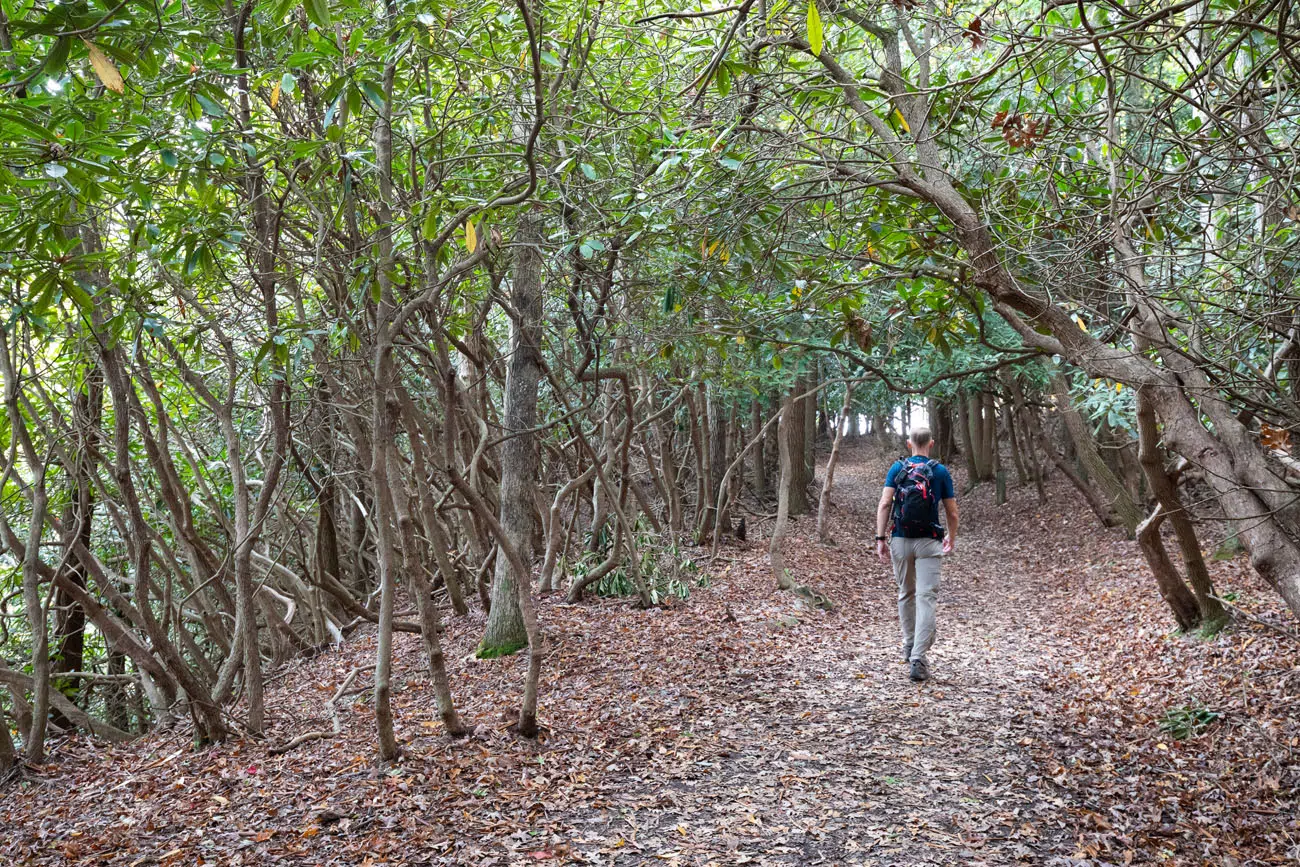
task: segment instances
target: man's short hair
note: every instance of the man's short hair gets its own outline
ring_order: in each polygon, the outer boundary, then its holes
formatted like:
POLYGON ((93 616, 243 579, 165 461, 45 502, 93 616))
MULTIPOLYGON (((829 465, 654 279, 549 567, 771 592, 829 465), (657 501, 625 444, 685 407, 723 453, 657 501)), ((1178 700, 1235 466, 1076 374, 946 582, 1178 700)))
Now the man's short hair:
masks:
POLYGON ((931 430, 925 426, 917 426, 912 428, 909 435, 909 439, 912 444, 919 448, 923 447, 930 443, 932 438, 931 430))

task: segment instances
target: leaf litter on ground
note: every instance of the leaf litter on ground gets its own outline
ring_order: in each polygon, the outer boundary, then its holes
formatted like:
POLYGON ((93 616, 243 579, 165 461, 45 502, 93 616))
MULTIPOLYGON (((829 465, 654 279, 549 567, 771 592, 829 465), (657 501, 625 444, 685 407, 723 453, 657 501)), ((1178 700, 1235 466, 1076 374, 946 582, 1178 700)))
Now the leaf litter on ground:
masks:
POLYGON ((887 460, 863 443, 844 451, 830 520, 836 547, 819 545, 811 518, 796 521, 786 556, 793 574, 834 598, 836 610, 825 612, 771 586, 762 527, 734 543, 687 600, 644 612, 608 598, 573 606, 551 597, 539 606, 547 637, 540 739, 523 741, 507 731, 522 677, 523 659, 474 660, 483 615, 449 620, 444 638, 455 695, 474 735, 457 741, 443 736, 417 636, 397 635, 393 698, 404 757, 392 766, 377 765, 368 689, 338 700, 340 733, 273 756, 267 748, 332 725, 329 703, 346 679, 368 687, 375 637, 365 632, 334 651, 287 665, 266 695, 271 728, 264 741, 244 739, 193 752, 183 727, 117 747, 72 737, 0 797, 0 862, 20 864, 585 864, 962 865, 1293 864, 1300 856, 1297 810, 1300 690, 1299 655, 1281 607, 1241 558, 1212 563, 1216 586, 1271 629, 1249 619, 1206 639, 1176 635, 1134 543, 1098 527, 1073 490, 1053 483, 1046 507, 1022 488, 1001 508, 984 487, 963 499, 963 534, 945 567, 932 681, 912 685, 900 660, 893 581, 873 553, 874 509, 887 460))

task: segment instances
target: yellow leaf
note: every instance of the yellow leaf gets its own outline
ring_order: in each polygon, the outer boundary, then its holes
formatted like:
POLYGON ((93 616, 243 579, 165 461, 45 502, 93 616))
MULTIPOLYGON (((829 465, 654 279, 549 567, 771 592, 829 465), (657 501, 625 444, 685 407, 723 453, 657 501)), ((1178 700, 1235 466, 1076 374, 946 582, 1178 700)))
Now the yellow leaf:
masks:
POLYGON ((474 253, 478 245, 477 233, 474 225, 472 221, 466 222, 465 237, 465 245, 469 252, 474 253))
POLYGON ((715 240, 712 245, 709 246, 708 251, 708 255, 711 256, 717 249, 721 242, 720 240, 715 240))
POLYGON ((903 115, 900 110, 896 109, 895 111, 895 115, 901 126, 903 131, 910 134, 910 127, 906 119, 903 115))
POLYGON ((280 81, 277 81, 273 87, 270 98, 270 105, 273 109, 277 107, 281 94, 282 86, 280 81))
POLYGON ((320 833, 320 828, 317 826, 309 826, 301 830, 301 836, 306 837, 313 837, 320 833))
POLYGON ((109 58, 93 43, 83 37, 82 40, 88 49, 90 62, 96 75, 104 86, 109 90, 119 94, 124 94, 124 82, 117 68, 109 58))
POLYGON ((1115 389, 1117 393, 1121 392, 1123 388, 1122 382, 1121 384, 1117 382, 1115 385, 1115 389))
POLYGON ((735 342, 739 345, 744 345, 746 340, 745 336, 742 334, 738 334, 735 338, 735 342))

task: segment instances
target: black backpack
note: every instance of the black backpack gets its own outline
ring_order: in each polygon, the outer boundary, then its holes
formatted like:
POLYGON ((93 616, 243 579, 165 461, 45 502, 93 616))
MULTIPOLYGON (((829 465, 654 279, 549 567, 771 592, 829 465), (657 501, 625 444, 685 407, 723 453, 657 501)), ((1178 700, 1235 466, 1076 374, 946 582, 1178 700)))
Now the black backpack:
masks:
POLYGON ((895 478, 894 524, 906 538, 943 538, 943 529, 936 522, 938 499, 933 471, 939 462, 929 459, 924 463, 915 463, 905 458, 901 459, 902 468, 895 478))

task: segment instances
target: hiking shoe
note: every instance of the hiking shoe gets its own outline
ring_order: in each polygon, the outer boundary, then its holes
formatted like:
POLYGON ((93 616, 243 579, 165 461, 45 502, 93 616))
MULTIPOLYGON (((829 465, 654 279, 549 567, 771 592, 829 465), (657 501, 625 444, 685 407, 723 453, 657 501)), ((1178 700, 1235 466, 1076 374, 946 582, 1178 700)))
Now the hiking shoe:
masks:
POLYGON ((910 662, 912 646, 911 644, 904 644, 902 648, 902 662, 906 663, 910 662))
POLYGON ((925 661, 921 659, 916 659, 911 661, 910 672, 909 676, 911 681, 918 683, 928 680, 929 676, 928 667, 925 661))

